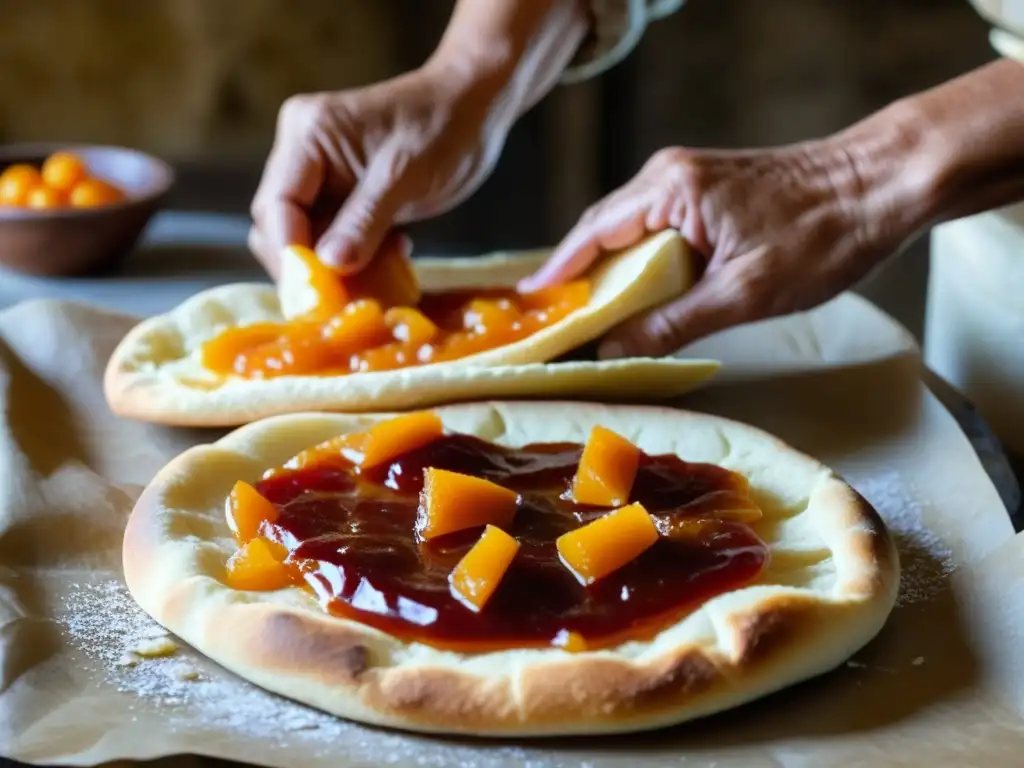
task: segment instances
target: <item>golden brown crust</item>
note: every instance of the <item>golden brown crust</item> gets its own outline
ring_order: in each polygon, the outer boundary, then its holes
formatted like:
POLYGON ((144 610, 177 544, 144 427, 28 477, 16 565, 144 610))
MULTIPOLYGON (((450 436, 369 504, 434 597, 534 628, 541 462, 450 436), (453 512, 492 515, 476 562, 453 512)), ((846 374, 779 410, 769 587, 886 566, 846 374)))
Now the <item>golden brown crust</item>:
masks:
POLYGON ((281 417, 244 427, 212 445, 193 448, 168 465, 142 495, 129 521, 124 542, 124 572, 133 597, 158 621, 225 667, 270 690, 347 718, 412 730, 483 735, 547 735, 642 730, 691 719, 739 704, 836 667, 878 633, 895 600, 900 565, 892 539, 876 512, 859 495, 821 465, 758 430, 719 418, 668 409, 556 403, 485 403, 437 409, 448 427, 507 444, 579 438, 596 422, 618 429, 648 452, 675 450, 686 459, 718 462, 747 474, 767 516, 759 531, 773 550, 773 563, 759 584, 720 596, 647 643, 631 642, 613 650, 573 654, 551 649, 460 655, 405 643, 367 626, 326 615, 303 590, 291 589, 274 594, 230 591, 222 582, 225 557, 235 548, 223 519, 223 500, 235 479, 253 479, 307 445, 380 418, 316 414, 281 417))
MULTIPOLYGON (((523 340, 460 360, 391 371, 335 376, 286 376, 264 380, 218 377, 203 367, 198 355, 202 344, 225 328, 283 319, 274 287, 261 284, 226 285, 200 293, 167 314, 145 320, 129 332, 112 355, 104 375, 104 391, 111 409, 120 416, 180 426, 232 426, 279 414, 318 410, 357 412, 412 409, 482 398, 559 397, 614 399, 677 397, 713 376, 719 364, 706 360, 624 360, 600 362, 547 363, 563 354, 597 338, 625 318, 680 294, 693 282, 692 256, 678 232, 663 232, 624 252, 608 258, 594 271, 592 299, 587 306, 523 340)), ((474 260, 453 259, 416 262, 423 287, 433 290, 508 285, 537 268, 544 254, 497 255, 474 260)))

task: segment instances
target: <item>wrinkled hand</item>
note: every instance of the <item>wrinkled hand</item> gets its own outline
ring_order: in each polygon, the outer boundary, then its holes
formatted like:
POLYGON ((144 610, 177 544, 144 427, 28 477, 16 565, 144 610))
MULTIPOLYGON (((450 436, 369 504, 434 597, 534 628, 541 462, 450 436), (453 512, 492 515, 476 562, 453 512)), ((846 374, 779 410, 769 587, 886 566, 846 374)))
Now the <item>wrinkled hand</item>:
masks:
POLYGON ((362 89, 289 98, 280 111, 275 140, 251 208, 253 222, 248 245, 272 275, 277 277, 279 251, 289 243, 313 247, 322 261, 344 273, 356 272, 372 259, 392 227, 446 212, 473 193, 490 173, 498 159, 509 127, 489 117, 485 98, 462 86, 451 73, 424 69, 362 89))
POLYGON ((522 289, 531 290, 571 279, 584 271, 603 252, 633 245, 649 234, 671 227, 678 230, 705 262, 704 273, 689 293, 653 311, 633 318, 605 337, 598 354, 602 357, 668 354, 703 336, 737 324, 810 308, 832 297, 866 274, 891 247, 877 232, 867 233, 856 170, 848 154, 828 140, 773 150, 742 152, 706 152, 674 148, 658 151, 632 180, 589 209, 540 271, 521 284, 522 289))

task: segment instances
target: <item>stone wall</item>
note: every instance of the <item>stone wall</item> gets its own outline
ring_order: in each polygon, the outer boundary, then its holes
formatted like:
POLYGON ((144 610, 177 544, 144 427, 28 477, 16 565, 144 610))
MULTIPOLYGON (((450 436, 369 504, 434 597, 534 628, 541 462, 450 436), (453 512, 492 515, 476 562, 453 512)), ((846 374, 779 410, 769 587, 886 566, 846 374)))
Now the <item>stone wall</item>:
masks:
POLYGON ((0 141, 75 140, 130 144, 177 157, 228 152, 241 155, 265 152, 280 102, 294 92, 351 86, 386 76, 398 67, 395 3, 362 0, 3 0, 0 4, 0 141))

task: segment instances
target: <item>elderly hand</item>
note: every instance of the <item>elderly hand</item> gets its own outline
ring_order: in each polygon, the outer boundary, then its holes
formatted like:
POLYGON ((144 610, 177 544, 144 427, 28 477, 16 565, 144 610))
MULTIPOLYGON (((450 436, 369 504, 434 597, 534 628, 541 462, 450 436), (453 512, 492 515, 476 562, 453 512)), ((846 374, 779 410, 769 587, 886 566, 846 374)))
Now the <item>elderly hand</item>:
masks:
POLYGON ((441 214, 466 199, 482 184, 497 162, 508 133, 515 121, 553 87, 587 31, 589 19, 580 0, 458 0, 445 34, 431 58, 417 71, 362 89, 294 97, 281 110, 274 144, 253 203, 250 247, 273 275, 277 274, 277 255, 286 244, 313 246, 321 260, 345 274, 358 271, 374 257, 392 227, 441 214))
POLYGON ((704 260, 703 276, 687 294, 651 312, 631 319, 606 337, 599 350, 600 357, 667 354, 700 337, 737 324, 812 307, 839 293, 865 274, 898 243, 898 235, 868 225, 870 214, 862 204, 861 178, 842 141, 827 140, 778 149, 743 152, 700 151, 675 148, 658 151, 632 180, 590 208, 540 271, 522 283, 521 289, 532 290, 567 280, 582 273, 603 251, 631 246, 648 234, 671 227, 678 230, 704 260))
POLYGON ((253 225, 249 240, 250 247, 272 275, 277 275, 277 255, 286 244, 313 246, 321 260, 343 272, 357 271, 373 257, 394 224, 404 224, 447 211, 473 193, 485 179, 498 159, 510 125, 490 120, 488 101, 472 87, 463 87, 454 73, 427 68, 398 78, 357 90, 293 97, 281 109, 275 141, 252 206, 253 225))

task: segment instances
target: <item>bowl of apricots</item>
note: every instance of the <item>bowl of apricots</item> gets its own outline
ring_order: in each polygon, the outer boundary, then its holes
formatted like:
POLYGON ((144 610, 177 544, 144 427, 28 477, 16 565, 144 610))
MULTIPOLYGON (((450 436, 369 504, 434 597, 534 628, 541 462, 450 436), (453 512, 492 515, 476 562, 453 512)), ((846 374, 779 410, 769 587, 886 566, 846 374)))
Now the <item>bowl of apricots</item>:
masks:
POLYGON ((133 149, 103 146, 62 146, 42 144, 0 146, 0 266, 39 276, 73 276, 108 268, 131 250, 152 216, 159 209, 174 183, 174 174, 168 163, 133 149))

